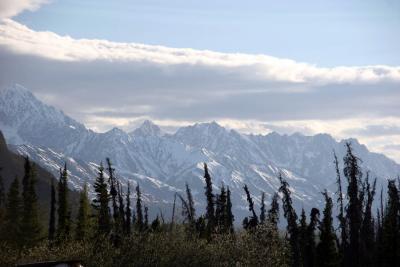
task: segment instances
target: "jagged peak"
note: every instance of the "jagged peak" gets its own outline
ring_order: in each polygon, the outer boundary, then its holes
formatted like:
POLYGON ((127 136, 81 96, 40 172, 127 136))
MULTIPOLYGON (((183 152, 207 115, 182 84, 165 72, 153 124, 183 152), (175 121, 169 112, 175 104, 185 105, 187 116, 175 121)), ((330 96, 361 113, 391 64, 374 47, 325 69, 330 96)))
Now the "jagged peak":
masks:
POLYGON ((12 94, 13 95, 17 95, 21 97, 30 98, 35 98, 35 97, 30 90, 23 86, 17 83, 15 83, 15 84, 4 87, 0 90, 0 94, 4 95, 8 95, 12 94))
POLYGON ((163 134, 163 133, 159 126, 157 125, 153 122, 149 120, 145 120, 141 125, 141 126, 136 129, 132 132, 133 135, 138 136, 162 136, 163 134))

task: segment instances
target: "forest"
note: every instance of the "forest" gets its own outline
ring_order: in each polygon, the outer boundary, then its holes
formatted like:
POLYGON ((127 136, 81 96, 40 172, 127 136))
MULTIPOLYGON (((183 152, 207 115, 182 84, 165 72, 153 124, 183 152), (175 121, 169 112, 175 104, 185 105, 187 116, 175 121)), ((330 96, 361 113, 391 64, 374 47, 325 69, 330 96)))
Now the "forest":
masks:
POLYGON ((400 178, 387 179, 387 188, 376 189, 376 179, 371 178, 369 172, 364 172, 360 166, 361 159, 354 153, 351 144, 346 143, 347 151, 343 158, 343 170, 335 153, 333 157, 336 169, 336 192, 323 191, 320 196, 324 201, 323 209, 312 208, 308 215, 303 208, 300 212, 294 209, 290 186, 282 174, 278 175, 280 187, 269 201, 263 192, 259 210, 247 186, 243 184, 243 194, 247 200, 249 212, 239 226, 232 211, 230 187, 222 186, 216 191, 206 163, 204 163, 204 215, 197 212, 190 185, 186 184, 185 194, 175 193, 171 214, 160 213, 154 218, 149 219, 149 209, 145 204, 139 184, 132 186, 128 184, 127 190, 123 191, 110 159, 106 159, 105 164, 100 163, 93 187, 94 191, 90 196, 86 184, 79 194, 79 203, 76 207, 71 200, 71 192, 68 188, 68 165, 61 169, 58 181, 51 184, 49 205, 45 207, 38 202, 36 165, 26 156, 24 166, 23 177, 16 177, 6 189, 0 172, 0 267, 42 261, 79 259, 87 266, 305 266, 400 266, 400 178), (48 212, 41 211, 48 207, 48 212))

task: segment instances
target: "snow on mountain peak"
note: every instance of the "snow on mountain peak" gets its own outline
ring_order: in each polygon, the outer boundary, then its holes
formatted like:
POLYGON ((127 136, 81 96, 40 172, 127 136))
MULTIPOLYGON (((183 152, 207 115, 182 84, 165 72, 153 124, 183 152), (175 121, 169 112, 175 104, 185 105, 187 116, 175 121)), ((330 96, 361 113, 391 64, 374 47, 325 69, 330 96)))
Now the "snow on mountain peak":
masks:
POLYGON ((159 137, 163 135, 163 133, 159 126, 149 120, 145 120, 140 127, 134 130, 133 133, 134 136, 140 136, 144 137, 149 136, 157 136, 159 137))

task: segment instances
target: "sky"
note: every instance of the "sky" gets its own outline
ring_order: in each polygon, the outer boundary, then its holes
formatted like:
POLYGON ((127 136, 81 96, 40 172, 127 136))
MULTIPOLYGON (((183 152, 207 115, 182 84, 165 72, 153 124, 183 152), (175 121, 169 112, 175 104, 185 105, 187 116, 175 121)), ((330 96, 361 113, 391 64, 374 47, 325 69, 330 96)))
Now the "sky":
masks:
POLYGON ((309 1, 216 1, 202 0, 141 1, 123 0, 116 1, 36 0, 1 0, 0 8, 0 88, 18 83, 31 90, 41 100, 62 110, 91 129, 102 132, 117 127, 130 131, 146 119, 151 119, 166 129, 174 129, 187 124, 214 120, 225 126, 246 133, 267 133, 273 131, 290 134, 296 132, 309 135, 323 132, 332 134, 337 139, 356 137, 373 151, 384 153, 400 163, 400 53, 398 47, 400 40, 400 2, 395 0, 309 1))

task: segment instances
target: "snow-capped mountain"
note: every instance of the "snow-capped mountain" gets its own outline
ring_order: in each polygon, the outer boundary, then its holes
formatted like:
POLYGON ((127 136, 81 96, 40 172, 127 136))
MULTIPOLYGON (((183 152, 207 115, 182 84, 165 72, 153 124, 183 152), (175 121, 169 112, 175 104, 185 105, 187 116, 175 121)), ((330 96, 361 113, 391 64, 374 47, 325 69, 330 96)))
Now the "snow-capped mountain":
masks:
POLYGON ((345 141, 351 141, 357 155, 363 160, 362 165, 365 170, 370 170, 372 177, 378 177, 378 187, 386 179, 400 174, 400 166, 383 155, 369 152, 367 148, 354 139, 337 141, 327 134, 320 134, 313 136, 305 136, 297 133, 292 135, 281 135, 275 132, 265 135, 246 135, 233 130, 228 130, 215 123, 200 123, 178 129, 175 134, 166 134, 156 125, 150 121, 145 121, 142 126, 129 134, 117 128, 104 133, 93 132, 60 111, 41 102, 31 93, 21 86, 16 86, 0 91, 0 127, 12 149, 20 154, 27 155, 57 176, 60 167, 67 161, 72 186, 78 188, 85 182, 92 183, 95 178, 98 164, 107 157, 111 158, 124 185, 129 181, 133 185, 139 182, 148 202, 160 204, 172 203, 174 192, 183 190, 187 182, 192 189, 196 200, 199 204, 204 203, 202 162, 208 163, 215 189, 223 184, 231 189, 236 212, 246 212, 243 187, 246 183, 257 202, 262 191, 266 192, 268 198, 279 188, 278 173, 281 171, 292 187, 295 205, 307 207, 317 205, 321 197, 320 193, 325 187, 334 191, 335 173, 333 162, 333 149, 341 159, 345 153, 345 141))

